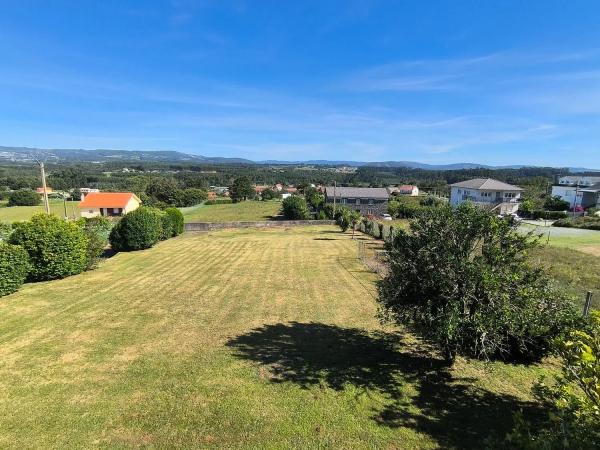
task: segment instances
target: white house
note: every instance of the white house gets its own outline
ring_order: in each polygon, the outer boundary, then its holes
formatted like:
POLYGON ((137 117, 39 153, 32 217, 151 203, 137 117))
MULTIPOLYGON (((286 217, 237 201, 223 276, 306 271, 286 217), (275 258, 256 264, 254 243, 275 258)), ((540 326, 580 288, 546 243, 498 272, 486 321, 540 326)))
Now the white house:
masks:
POLYGON ((596 184, 600 183, 600 177, 575 175, 573 176, 566 176, 559 178, 559 186, 573 186, 586 187, 590 187, 596 184))
POLYGON ((461 182, 450 185, 451 189, 450 205, 456 206, 466 201, 470 201, 479 206, 485 207, 495 211, 499 214, 509 214, 516 213, 518 209, 522 191, 520 187, 515 186, 493 179, 488 178, 484 179, 474 179, 461 182))
POLYGON ((564 185, 556 185, 552 187, 552 191, 551 195, 554 197, 558 197, 563 200, 568 202, 571 208, 582 205, 583 195, 582 187, 578 186, 564 185))
POLYGON ((401 186, 387 188, 391 195, 392 194, 397 193, 398 195, 417 196, 419 195, 419 189, 417 186, 413 185, 403 185, 401 186))

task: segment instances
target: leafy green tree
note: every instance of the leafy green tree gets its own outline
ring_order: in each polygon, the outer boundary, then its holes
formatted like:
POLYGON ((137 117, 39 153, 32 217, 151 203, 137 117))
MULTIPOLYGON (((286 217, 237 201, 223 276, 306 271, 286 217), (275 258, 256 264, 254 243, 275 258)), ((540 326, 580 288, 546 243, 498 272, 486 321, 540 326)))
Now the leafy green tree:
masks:
POLYGON ((350 210, 346 207, 338 207, 335 213, 335 218, 337 225, 341 227, 342 232, 346 232, 350 228, 351 224, 351 219, 350 210))
POLYGON ((314 211, 318 211, 325 202, 325 198, 323 194, 322 194, 314 187, 309 186, 304 189, 304 196, 309 207, 313 209, 314 211))
POLYGON ((162 203, 166 205, 177 205, 181 194, 181 190, 178 183, 173 178, 156 177, 151 180, 146 187, 145 192, 148 196, 156 202, 162 203))
POLYGON ((207 191, 202 189, 194 188, 187 188, 179 191, 179 197, 177 202, 177 206, 183 207, 187 207, 197 205, 205 201, 208 197, 207 191))
POLYGON ((0 242, 0 297, 17 291, 24 282, 31 267, 28 254, 21 246, 9 244, 5 242, 0 242))
POLYGON ((515 430, 507 437, 513 448, 536 449, 600 449, 600 311, 592 311, 589 323, 582 329, 573 331, 556 341, 556 352, 562 360, 562 372, 551 386, 546 384, 543 377, 533 389, 534 396, 548 410, 548 421, 543 425, 526 423, 519 415, 515 430))
POLYGON ((349 220, 352 227, 352 239, 354 239, 356 229, 358 225, 361 221, 362 220, 362 216, 360 212, 358 211, 350 211, 349 214, 349 220))
POLYGON ((171 218, 172 226, 171 230, 172 232, 171 236, 176 236, 182 234, 184 230, 184 217, 182 213, 179 209, 175 208, 168 208, 163 212, 171 218))
POLYGON ((527 217, 531 217, 536 209, 536 205, 534 201, 532 200, 523 200, 519 206, 519 211, 522 216, 527 217))
POLYGON ((36 214, 28 222, 17 222, 13 224, 14 230, 9 239, 9 243, 22 246, 27 252, 32 266, 28 278, 32 281, 39 281, 57 279, 83 272, 87 266, 88 239, 81 226, 73 222, 67 222, 54 215, 36 214))
POLYGON ((15 191, 10 194, 7 206, 35 206, 40 204, 41 200, 40 195, 34 191, 29 189, 20 189, 15 191))
POLYGON ((282 211, 285 218, 289 220, 305 220, 310 218, 308 207, 304 198, 299 196, 291 196, 283 200, 282 205, 282 211))
POLYGON ((162 223, 160 211, 154 208, 144 207, 139 208, 124 215, 122 219, 114 226, 110 234, 109 239, 112 248, 116 251, 126 251, 139 250, 149 248, 158 242, 162 234, 162 223))
POLYGON ((408 219, 416 217, 423 208, 415 204, 401 198, 397 198, 393 200, 388 203, 388 214, 395 218, 408 218, 408 219))
POLYGON ((243 176, 235 179, 232 185, 229 190, 230 191, 230 195, 233 201, 236 202, 244 201, 255 197, 255 191, 251 181, 248 177, 243 176))
POLYGON ((262 191, 261 195, 261 199, 265 201, 271 200, 274 199, 281 198, 281 193, 272 189, 273 188, 267 188, 262 191))
POLYGON ((435 342, 450 363, 458 355, 487 359, 492 358, 527 361, 538 360, 550 352, 550 342, 574 323, 576 315, 571 299, 555 288, 553 283, 541 270, 533 268, 527 259, 528 252, 538 244, 535 237, 518 232, 515 225, 504 219, 499 219, 484 210, 466 203, 453 210, 450 206, 426 210, 410 223, 410 231, 398 230, 387 247, 389 255, 389 274, 379 285, 379 299, 383 316, 398 323, 409 324, 429 340, 435 342))
POLYGON ((549 197, 545 200, 544 205, 544 209, 548 211, 565 211, 570 209, 570 203, 561 199, 559 196, 555 196, 553 197, 549 197))

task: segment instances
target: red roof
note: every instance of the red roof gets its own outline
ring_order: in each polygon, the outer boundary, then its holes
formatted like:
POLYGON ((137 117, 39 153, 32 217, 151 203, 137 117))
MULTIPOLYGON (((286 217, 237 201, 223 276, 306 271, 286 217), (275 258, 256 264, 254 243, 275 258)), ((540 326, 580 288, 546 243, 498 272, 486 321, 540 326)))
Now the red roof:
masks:
POLYGON ((121 193, 100 192, 96 193, 90 193, 85 196, 83 201, 81 201, 79 206, 82 208, 125 208, 128 202, 133 198, 140 202, 139 198, 134 193, 121 193))

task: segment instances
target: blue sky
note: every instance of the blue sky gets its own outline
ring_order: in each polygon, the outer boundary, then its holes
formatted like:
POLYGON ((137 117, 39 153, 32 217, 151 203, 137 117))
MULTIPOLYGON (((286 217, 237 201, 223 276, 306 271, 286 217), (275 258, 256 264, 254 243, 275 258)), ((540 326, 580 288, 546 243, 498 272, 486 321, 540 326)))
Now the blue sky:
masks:
POLYGON ((213 156, 236 156, 254 159, 412 160, 433 163, 472 162, 495 164, 527 164, 600 168, 600 2, 596 1, 343 1, 140 1, 18 1, 0 1, 0 145, 58 148, 91 148, 177 150, 213 156))

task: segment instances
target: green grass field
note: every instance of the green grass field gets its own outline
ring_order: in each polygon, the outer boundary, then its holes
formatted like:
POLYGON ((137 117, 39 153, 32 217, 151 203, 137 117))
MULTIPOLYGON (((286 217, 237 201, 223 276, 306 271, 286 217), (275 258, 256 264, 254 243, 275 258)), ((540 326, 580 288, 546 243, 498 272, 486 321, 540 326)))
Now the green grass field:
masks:
POLYGON ((186 222, 217 222, 240 221, 262 221, 270 219, 279 214, 281 209, 281 201, 246 201, 238 203, 209 205, 202 205, 186 208, 181 208, 186 222))
POLYGON ((103 262, 98 269, 62 280, 25 285, 19 292, 0 299, 0 448, 178 447, 257 448, 481 448, 486 439, 501 435, 511 426, 513 411, 532 411, 529 393, 533 380, 553 369, 550 365, 530 367, 458 360, 453 370, 445 369, 440 359, 423 344, 396 329, 381 326, 376 318, 375 277, 358 262, 356 243, 332 226, 268 230, 234 230, 179 236, 145 251, 119 254, 103 262))
MULTIPOLYGON (((29 220, 33 214, 46 212, 42 202, 39 206, 19 206, 7 207, 5 202, 0 205, 0 222, 9 222, 29 220)), ((60 217, 64 217, 64 205, 62 200, 56 199, 50 199, 50 207, 51 213, 58 215, 60 217)), ((79 217, 79 202, 70 203, 72 202, 67 202, 67 210, 69 217, 72 217, 74 211, 76 216, 79 217)))

